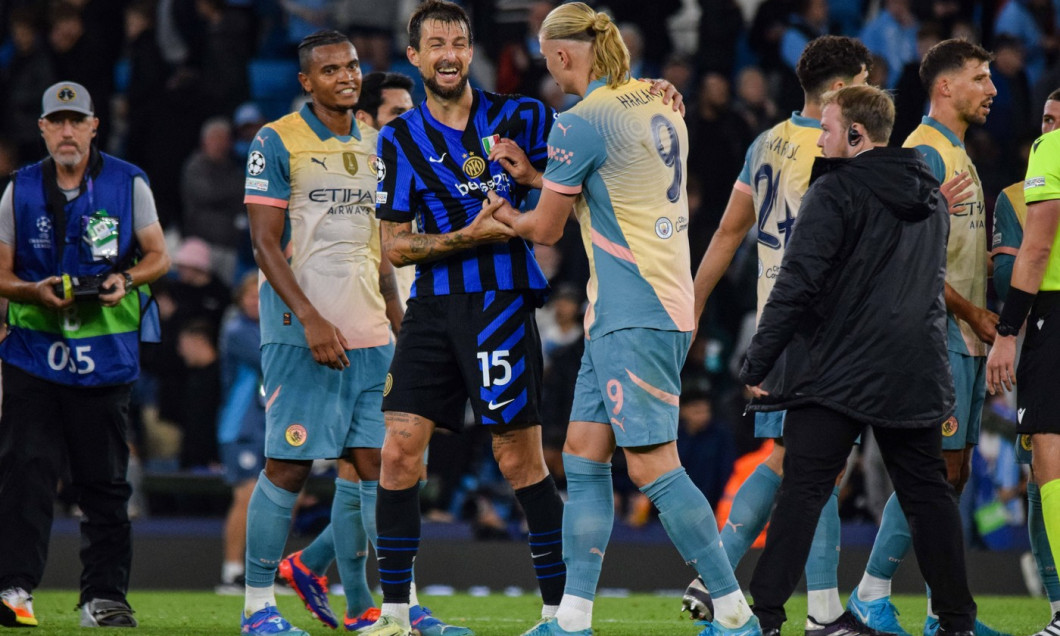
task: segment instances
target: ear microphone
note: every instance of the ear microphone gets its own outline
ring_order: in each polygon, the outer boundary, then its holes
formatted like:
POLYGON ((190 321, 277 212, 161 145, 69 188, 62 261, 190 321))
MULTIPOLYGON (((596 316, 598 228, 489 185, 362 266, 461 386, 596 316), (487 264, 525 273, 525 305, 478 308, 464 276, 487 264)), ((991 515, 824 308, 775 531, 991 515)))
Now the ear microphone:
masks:
POLYGON ((848 128, 847 136, 847 140, 849 145, 853 147, 858 145, 862 138, 862 134, 852 125, 848 128))

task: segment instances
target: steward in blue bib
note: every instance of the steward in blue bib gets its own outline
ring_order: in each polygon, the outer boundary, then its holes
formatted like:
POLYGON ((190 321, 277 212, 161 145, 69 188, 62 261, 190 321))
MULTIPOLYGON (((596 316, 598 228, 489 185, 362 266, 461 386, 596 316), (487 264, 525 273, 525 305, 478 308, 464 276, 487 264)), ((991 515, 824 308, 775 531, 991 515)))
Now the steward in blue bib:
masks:
MULTIPOLYGON (((70 201, 58 186, 54 159, 49 158, 14 173, 13 201, 15 225, 14 274, 24 281, 39 281, 51 276, 83 277, 121 272, 132 266, 140 256, 133 221, 134 177, 147 178, 138 167, 92 148, 89 165, 77 195, 70 201)), ((139 375, 139 345, 142 318, 148 318, 153 328, 143 330, 156 335, 157 310, 145 285, 140 293, 128 293, 115 307, 105 307, 96 299, 81 300, 62 310, 54 310, 37 304, 11 301, 8 308, 9 334, 0 345, 0 359, 36 377, 59 384, 82 387, 124 384, 134 381, 139 375)))

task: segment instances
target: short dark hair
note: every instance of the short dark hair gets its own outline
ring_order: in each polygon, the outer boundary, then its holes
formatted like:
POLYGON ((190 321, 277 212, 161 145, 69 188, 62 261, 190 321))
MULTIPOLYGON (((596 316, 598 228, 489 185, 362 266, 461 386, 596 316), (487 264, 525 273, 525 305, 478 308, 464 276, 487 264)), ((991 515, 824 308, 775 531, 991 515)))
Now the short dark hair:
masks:
POLYGON ((312 58, 312 52, 316 47, 345 43, 351 43, 349 37, 342 33, 334 30, 322 30, 311 34, 302 39, 298 46, 298 55, 300 71, 307 74, 310 69, 310 65, 312 58))
POLYGON ((419 50, 422 24, 427 20, 437 20, 447 24, 462 23, 467 31, 469 44, 473 43, 472 31, 469 17, 462 7, 446 0, 426 0, 415 10, 410 18, 408 25, 409 46, 418 51, 419 50))
POLYGON ((796 67, 796 74, 805 93, 810 97, 816 99, 829 88, 834 81, 841 78, 848 81, 860 73, 872 67, 872 54, 862 42, 851 37, 826 35, 810 41, 802 52, 796 67))
POLYGON ((362 80, 360 95, 358 102, 353 107, 354 112, 365 111, 373 118, 377 117, 379 108, 383 101, 383 90, 388 89, 402 89, 412 93, 414 86, 413 79, 401 73, 376 71, 365 75, 362 80))
POLYGON ((833 103, 840 108, 840 115, 846 127, 859 122, 866 130, 867 135, 871 142, 886 144, 889 140, 895 117, 895 108, 892 95, 883 90, 869 85, 845 86, 838 90, 826 93, 822 98, 822 107, 833 103))
POLYGON ((920 65, 919 74, 924 87, 930 95, 932 89, 938 77, 942 74, 963 68, 967 60, 975 60, 981 62, 990 62, 994 61, 994 55, 979 45, 963 39, 948 39, 940 42, 931 48, 924 57, 920 65))
POLYGON ((1053 90, 1047 97, 1046 101, 1060 101, 1060 88, 1053 90))

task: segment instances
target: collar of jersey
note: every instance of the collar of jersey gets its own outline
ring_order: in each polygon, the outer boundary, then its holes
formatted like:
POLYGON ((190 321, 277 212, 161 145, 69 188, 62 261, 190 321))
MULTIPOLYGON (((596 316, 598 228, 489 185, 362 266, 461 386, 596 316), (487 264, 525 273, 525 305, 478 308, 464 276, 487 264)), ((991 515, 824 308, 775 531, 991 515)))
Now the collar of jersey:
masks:
POLYGON ((791 118, 792 123, 798 126, 817 129, 821 129, 821 124, 819 120, 803 116, 800 111, 793 111, 791 118))
POLYGON ((587 89, 583 97, 583 99, 589 96, 592 92, 598 88, 606 86, 610 78, 606 76, 592 81, 588 84, 587 89))
POLYGON ((310 101, 301 106, 300 115, 310 128, 318 137, 321 141, 325 141, 333 137, 344 143, 348 142, 352 139, 360 140, 361 138, 356 119, 351 119, 351 135, 338 135, 333 132, 322 123, 315 114, 310 105, 310 101))
POLYGON ((928 116, 924 116, 921 123, 935 129, 940 133, 956 147, 963 148, 964 146, 963 142, 947 127, 935 119, 928 116))
MULTIPOLYGON (((454 129, 437 120, 430 111, 427 99, 423 99, 419 106, 422 115, 427 122, 433 127, 440 130, 446 130, 461 134, 465 131, 454 129)), ((479 106, 480 94, 479 89, 472 87, 473 99, 469 110, 470 112, 468 125, 471 125, 479 106)))

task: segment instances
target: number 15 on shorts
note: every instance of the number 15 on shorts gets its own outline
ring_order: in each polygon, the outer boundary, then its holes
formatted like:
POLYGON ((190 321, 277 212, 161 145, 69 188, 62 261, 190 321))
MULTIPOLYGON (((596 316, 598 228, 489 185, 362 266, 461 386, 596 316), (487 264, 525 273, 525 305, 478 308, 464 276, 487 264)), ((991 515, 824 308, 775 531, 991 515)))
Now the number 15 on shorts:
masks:
POLYGON ((486 351, 477 352, 477 356, 482 376, 482 387, 487 388, 494 386, 503 386, 508 384, 512 378, 512 367, 508 360, 509 350, 497 350, 492 352, 486 351), (499 376, 495 379, 494 369, 500 369, 499 376))

